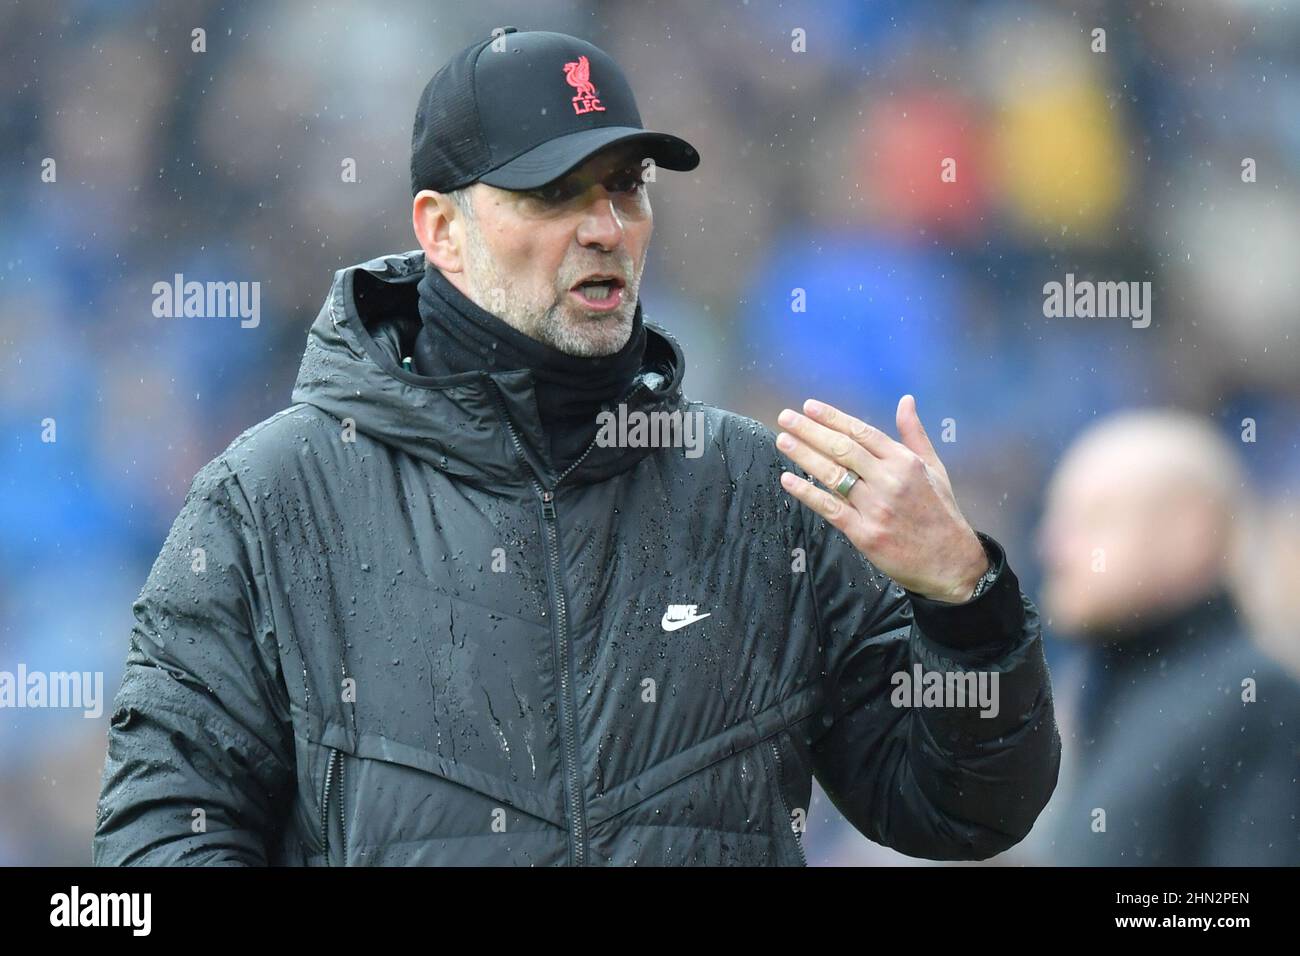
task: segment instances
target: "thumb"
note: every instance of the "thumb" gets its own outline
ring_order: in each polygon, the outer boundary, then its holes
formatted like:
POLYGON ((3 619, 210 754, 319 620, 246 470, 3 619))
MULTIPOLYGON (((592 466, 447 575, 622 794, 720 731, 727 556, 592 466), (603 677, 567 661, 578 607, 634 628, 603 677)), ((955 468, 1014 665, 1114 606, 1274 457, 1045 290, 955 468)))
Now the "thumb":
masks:
POLYGON ((896 422, 902 443, 918 455, 929 465, 941 474, 945 472, 918 414, 914 396, 907 394, 900 399, 896 414, 896 422))

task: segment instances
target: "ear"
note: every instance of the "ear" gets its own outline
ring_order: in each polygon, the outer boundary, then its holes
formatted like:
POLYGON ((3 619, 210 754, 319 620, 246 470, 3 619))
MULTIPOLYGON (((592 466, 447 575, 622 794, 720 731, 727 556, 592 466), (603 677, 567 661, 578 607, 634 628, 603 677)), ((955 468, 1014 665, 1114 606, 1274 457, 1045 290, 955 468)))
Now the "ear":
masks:
POLYGON ((420 190, 413 199, 412 220, 413 229, 418 242, 425 254, 426 263, 436 266, 444 272, 458 272, 463 270, 464 224, 454 203, 444 194, 431 190, 420 190))

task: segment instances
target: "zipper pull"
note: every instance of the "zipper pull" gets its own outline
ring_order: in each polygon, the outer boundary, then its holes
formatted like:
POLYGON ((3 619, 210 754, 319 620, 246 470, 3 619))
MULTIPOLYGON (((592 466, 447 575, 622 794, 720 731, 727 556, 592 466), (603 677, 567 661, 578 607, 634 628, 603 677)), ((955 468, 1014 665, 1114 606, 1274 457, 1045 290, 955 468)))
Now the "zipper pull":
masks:
POLYGON ((548 519, 553 519, 557 516, 553 502, 554 496, 554 492, 549 490, 543 490, 541 498, 542 498, 543 512, 544 517, 548 519))

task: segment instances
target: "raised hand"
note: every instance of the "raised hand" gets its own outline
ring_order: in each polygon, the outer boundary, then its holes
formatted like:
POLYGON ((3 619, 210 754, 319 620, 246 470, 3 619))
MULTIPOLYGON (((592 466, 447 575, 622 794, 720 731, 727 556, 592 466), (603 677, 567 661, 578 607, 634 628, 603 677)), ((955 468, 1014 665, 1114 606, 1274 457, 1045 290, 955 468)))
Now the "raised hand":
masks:
POLYGON ((786 408, 777 419, 785 430, 777 436, 777 448, 828 489, 835 489, 849 469, 859 477, 844 496, 820 488, 788 471, 781 474, 783 489, 834 525, 879 569, 903 587, 934 600, 957 603, 968 600, 989 563, 981 542, 958 508, 945 467, 939 459, 918 416, 914 397, 904 394, 897 407, 896 422, 901 441, 832 406, 810 399, 804 403, 804 416, 786 408))

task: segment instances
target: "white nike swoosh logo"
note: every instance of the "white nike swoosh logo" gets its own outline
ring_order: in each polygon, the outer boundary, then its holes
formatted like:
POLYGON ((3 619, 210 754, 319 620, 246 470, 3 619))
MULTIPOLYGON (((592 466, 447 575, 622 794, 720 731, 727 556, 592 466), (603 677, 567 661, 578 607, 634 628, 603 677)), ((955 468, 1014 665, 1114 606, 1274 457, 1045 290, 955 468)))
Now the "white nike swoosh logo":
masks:
POLYGON ((666 611, 661 621, 661 625, 664 631, 673 631, 707 617, 710 616, 711 612, 689 618, 672 620, 666 611))

